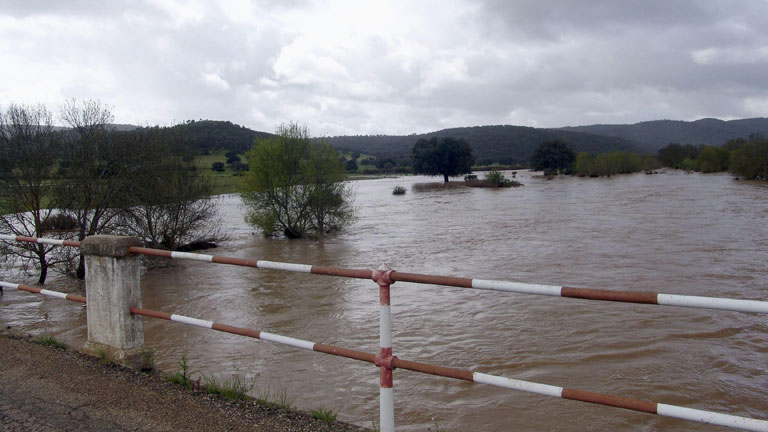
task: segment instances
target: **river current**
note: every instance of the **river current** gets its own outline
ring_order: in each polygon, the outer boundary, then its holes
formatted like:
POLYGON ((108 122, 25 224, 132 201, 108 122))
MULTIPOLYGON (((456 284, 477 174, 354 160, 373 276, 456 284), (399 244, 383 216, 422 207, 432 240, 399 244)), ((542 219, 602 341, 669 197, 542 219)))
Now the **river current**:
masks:
MULTIPOLYGON (((231 238, 220 247, 201 253, 350 268, 372 268, 383 262, 400 271, 581 287, 768 300, 768 184, 736 181, 728 174, 703 175, 672 171, 656 175, 635 174, 602 178, 543 178, 524 171, 517 176, 525 187, 504 189, 448 188, 413 188, 414 184, 441 180, 414 176, 353 182, 358 218, 346 231, 318 242, 263 238, 243 221, 243 209, 236 195, 219 197, 223 220, 231 238), (405 196, 391 195, 396 184, 407 188, 405 196)), ((768 315, 613 303, 399 283, 392 285, 393 353, 400 358, 472 370, 552 385, 600 392, 768 420, 768 315)), ((378 351, 378 289, 374 282, 182 261, 144 271, 142 278, 144 307, 370 352, 378 351)), ((241 374, 254 384, 253 396, 284 393, 301 409, 323 407, 339 413, 337 418, 370 427, 378 417, 378 370, 373 365, 144 317, 146 345, 154 349, 157 368, 174 372, 184 354, 195 377, 241 374)), ((396 370, 394 386, 397 430, 554 431, 558 430, 715 431, 723 428, 396 370)), ((76 304, 8 290, 0 298, 0 322, 32 332, 50 332, 74 346, 85 342, 85 308, 76 304)), ((78 282, 54 276, 45 287, 72 293, 83 293, 78 282)))

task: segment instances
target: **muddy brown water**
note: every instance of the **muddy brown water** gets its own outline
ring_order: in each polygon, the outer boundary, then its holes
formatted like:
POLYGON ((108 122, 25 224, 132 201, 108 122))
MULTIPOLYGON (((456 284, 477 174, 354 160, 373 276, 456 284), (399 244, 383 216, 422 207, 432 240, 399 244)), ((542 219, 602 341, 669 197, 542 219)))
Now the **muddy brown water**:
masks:
MULTIPOLYGON (((412 186, 436 178, 406 177, 354 182, 359 219, 346 232, 320 242, 264 239, 243 222, 243 210, 236 195, 221 197, 221 208, 232 239, 210 254, 353 268, 371 268, 384 262, 401 271, 596 288, 768 300, 768 185, 736 181, 726 174, 704 175, 671 171, 657 175, 636 174, 603 179, 558 178, 551 181, 522 172, 524 187, 500 190, 462 188, 414 191, 412 186), (409 189, 404 197, 390 194, 396 184, 409 189)), ((392 286, 393 350, 398 357, 554 385, 589 390, 768 420, 768 319, 765 315, 589 301, 398 283, 392 286)), ((144 307, 371 352, 378 351, 378 293, 374 282, 189 262, 175 262, 171 266, 147 270, 142 278, 144 307)), ((173 371, 184 353, 195 376, 242 374, 254 383, 253 396, 286 394, 301 409, 324 407, 339 412, 339 419, 369 426, 378 418, 378 371, 373 365, 145 317, 146 344, 155 350, 158 368, 173 371)), ((717 427, 395 370, 395 397, 397 430, 592 430, 675 431, 726 430, 717 427)), ((0 298, 0 322, 35 332, 50 331, 74 346, 85 342, 85 308, 75 304, 8 290, 0 298)), ((82 293, 79 284, 55 277, 47 288, 82 293)))

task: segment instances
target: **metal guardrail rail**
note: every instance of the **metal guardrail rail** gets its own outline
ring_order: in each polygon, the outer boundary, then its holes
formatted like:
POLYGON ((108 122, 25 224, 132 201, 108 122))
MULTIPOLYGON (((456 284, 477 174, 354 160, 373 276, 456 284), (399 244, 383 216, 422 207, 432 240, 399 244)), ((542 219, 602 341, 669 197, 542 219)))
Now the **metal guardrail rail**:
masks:
MULTIPOLYGON (((583 299, 724 310, 768 314, 768 302, 764 301, 678 295, 660 293, 589 289, 505 281, 476 279, 397 272, 384 267, 374 270, 350 269, 228 257, 136 247, 130 247, 130 253, 256 268, 373 280, 379 285, 380 303, 380 351, 375 354, 303 340, 258 330, 248 329, 181 315, 139 308, 130 308, 131 313, 210 329, 372 363, 380 368, 380 430, 394 431, 394 405, 392 389, 392 371, 396 368, 549 396, 621 408, 663 416, 753 431, 768 431, 768 421, 654 402, 491 375, 469 370, 434 365, 401 359, 392 355, 391 340, 390 285, 398 281, 507 292, 566 297, 583 299)), ((83 297, 7 282, 0 282, 0 288, 15 289, 78 302, 87 303, 83 297)), ((76 241, 0 235, 0 240, 30 242, 76 247, 81 245, 76 241)))

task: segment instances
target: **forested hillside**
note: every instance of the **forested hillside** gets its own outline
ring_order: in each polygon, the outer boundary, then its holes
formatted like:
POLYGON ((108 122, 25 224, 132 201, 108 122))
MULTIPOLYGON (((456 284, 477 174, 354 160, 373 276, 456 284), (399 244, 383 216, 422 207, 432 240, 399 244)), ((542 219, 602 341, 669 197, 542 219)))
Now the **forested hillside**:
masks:
MULTIPOLYGON (((409 165, 412 146, 421 138, 440 137, 464 138, 471 146, 477 163, 483 165, 495 163, 508 164, 527 163, 535 147, 545 141, 560 139, 577 153, 584 151, 595 154, 613 151, 628 151, 644 153, 655 153, 670 143, 693 144, 721 146, 729 139, 745 137, 756 133, 768 135, 768 117, 728 121, 706 119, 690 122, 664 120, 644 122, 631 125, 597 125, 550 129, 503 125, 451 128, 425 134, 411 135, 340 136, 327 138, 336 149, 374 155, 381 159, 390 159, 400 165, 409 165)), ((201 153, 222 150, 243 153, 252 146, 256 138, 265 138, 272 134, 257 131, 226 121, 199 120, 187 122, 173 127, 182 129, 193 141, 194 147, 201 153)))
POLYGON ((201 120, 197 121, 191 120, 173 127, 183 129, 186 136, 190 137, 193 147, 201 153, 205 153, 218 150, 234 151, 238 153, 243 153, 252 146, 256 138, 265 138, 272 135, 268 133, 255 131, 245 127, 225 121, 201 120))
POLYGON ((469 143, 478 164, 500 163, 504 164, 527 163, 535 147, 545 141, 557 139, 564 140, 575 152, 586 151, 592 153, 599 153, 609 151, 634 151, 638 149, 627 141, 620 138, 601 136, 591 134, 553 129, 539 129, 528 127, 499 125, 446 129, 421 135, 397 136, 380 135, 374 136, 345 136, 329 138, 334 147, 344 150, 376 155, 380 157, 390 158, 400 163, 408 163, 413 145, 419 138, 440 137, 448 137, 463 138, 469 143))
POLYGON ((690 122, 665 120, 650 121, 633 124, 594 125, 561 128, 561 130, 584 132, 626 139, 636 144, 644 151, 656 153, 655 152, 671 143, 719 146, 723 145, 727 140, 737 138, 745 138, 752 134, 759 134, 768 135, 768 118, 757 118, 726 121, 708 118, 690 122))

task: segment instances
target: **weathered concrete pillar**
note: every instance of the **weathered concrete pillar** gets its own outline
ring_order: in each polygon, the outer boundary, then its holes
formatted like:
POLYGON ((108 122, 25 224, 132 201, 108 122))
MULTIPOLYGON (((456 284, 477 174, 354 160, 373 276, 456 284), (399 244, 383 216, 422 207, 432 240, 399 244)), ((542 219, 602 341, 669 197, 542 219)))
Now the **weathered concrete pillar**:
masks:
POLYGON ((131 246, 142 246, 139 238, 102 235, 87 237, 81 244, 81 251, 85 256, 88 339, 83 349, 86 353, 104 358, 127 367, 142 369, 152 368, 151 351, 144 349, 143 327, 139 316, 131 315, 129 308, 134 307, 141 308, 140 269, 139 257, 128 252, 131 246))

